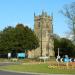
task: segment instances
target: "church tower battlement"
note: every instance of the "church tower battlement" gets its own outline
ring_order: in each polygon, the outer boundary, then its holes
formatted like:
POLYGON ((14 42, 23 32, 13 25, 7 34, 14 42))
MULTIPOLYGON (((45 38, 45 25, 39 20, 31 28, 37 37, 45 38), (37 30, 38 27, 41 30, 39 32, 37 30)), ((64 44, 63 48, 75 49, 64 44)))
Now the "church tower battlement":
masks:
POLYGON ((52 22, 53 20, 52 16, 48 16, 47 12, 42 12, 42 14, 37 16, 34 14, 34 31, 36 35, 39 39, 39 41, 40 47, 35 50, 37 52, 36 56, 54 56, 54 46, 53 33, 53 26, 52 22))

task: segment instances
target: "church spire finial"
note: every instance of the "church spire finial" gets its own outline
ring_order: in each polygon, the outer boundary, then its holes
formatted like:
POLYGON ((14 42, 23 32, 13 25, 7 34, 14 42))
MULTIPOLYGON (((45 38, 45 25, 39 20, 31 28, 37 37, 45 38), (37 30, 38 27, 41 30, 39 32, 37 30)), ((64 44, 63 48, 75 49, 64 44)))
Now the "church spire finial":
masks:
POLYGON ((35 11, 34 13, 34 18, 35 16, 35 11))
POLYGON ((53 13, 51 13, 51 18, 53 21, 53 13))
POLYGON ((53 32, 53 13, 51 13, 51 17, 52 25, 52 34, 53 32))

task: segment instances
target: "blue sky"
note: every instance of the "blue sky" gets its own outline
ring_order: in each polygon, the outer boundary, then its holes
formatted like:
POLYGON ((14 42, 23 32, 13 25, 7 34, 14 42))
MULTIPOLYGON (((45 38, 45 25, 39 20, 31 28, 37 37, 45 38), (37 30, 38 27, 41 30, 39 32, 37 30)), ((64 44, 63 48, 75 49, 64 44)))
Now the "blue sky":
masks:
POLYGON ((36 15, 37 15, 41 14, 42 10, 47 12, 49 16, 50 15, 52 14, 50 13, 53 13, 53 17, 54 17, 53 21, 54 33, 55 33, 61 36, 65 35, 65 33, 69 30, 68 27, 66 20, 66 18, 60 13, 59 12, 62 8, 63 10, 64 5, 66 4, 70 4, 71 2, 75 2, 75 0, 0 0, 0 30, 2 30, 6 27, 8 26, 12 26, 14 27, 17 25, 15 24, 22 23, 25 25, 29 25, 28 26, 33 29, 34 27, 34 11, 36 15))

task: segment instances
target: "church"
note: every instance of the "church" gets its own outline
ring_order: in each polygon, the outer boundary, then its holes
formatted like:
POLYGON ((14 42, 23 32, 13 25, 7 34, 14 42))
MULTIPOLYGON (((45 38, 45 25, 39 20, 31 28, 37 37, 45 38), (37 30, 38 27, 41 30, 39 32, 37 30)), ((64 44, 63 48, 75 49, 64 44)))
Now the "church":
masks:
POLYGON ((41 56, 49 56, 50 57, 55 55, 54 50, 54 45, 53 32, 53 23, 52 25, 53 20, 53 16, 50 16, 46 13, 48 12, 43 12, 39 15, 35 15, 34 13, 34 32, 39 39, 39 44, 40 46, 36 49, 28 52, 28 58, 35 58, 41 56))

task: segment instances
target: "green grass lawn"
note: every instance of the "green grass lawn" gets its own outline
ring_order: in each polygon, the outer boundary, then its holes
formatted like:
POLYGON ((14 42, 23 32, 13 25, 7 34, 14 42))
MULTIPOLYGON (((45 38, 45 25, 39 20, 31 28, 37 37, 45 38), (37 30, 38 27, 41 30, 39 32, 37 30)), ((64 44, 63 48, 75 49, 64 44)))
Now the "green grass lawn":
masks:
POLYGON ((75 74, 75 69, 70 70, 72 69, 61 69, 53 68, 55 69, 51 68, 48 68, 48 64, 44 63, 42 64, 26 64, 16 65, 4 66, 0 67, 0 69, 9 70, 17 71, 22 72, 30 72, 43 73, 56 74, 75 74))

